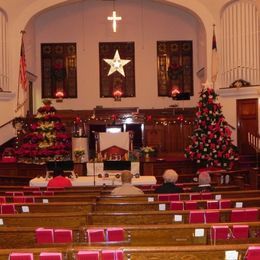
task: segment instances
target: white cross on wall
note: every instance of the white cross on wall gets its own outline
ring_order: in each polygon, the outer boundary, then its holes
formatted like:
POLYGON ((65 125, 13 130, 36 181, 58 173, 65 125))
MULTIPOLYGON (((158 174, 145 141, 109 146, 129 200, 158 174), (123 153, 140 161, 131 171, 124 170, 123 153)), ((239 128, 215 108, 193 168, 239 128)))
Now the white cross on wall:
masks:
POLYGON ((107 17, 107 20, 112 21, 113 31, 114 32, 116 32, 117 22, 118 21, 122 20, 122 17, 118 16, 116 16, 116 11, 113 11, 112 14, 112 16, 107 17))

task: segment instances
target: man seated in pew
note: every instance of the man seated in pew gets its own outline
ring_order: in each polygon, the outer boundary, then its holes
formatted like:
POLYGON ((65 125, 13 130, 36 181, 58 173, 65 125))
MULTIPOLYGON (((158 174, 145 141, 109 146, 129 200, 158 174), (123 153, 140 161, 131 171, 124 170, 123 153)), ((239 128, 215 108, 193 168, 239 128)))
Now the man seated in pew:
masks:
POLYGON ((122 171, 121 175, 121 179, 122 185, 119 187, 114 188, 111 192, 111 195, 133 195, 144 194, 144 192, 140 189, 132 185, 131 183, 133 176, 131 172, 127 170, 123 171, 122 171))
POLYGON ((53 178, 48 181, 47 187, 71 187, 72 185, 71 180, 67 178, 64 176, 64 172, 63 169, 59 168, 55 168, 53 172, 53 178))
POLYGON ((199 192, 209 192, 214 191, 214 187, 211 186, 211 178, 208 172, 206 171, 202 171, 204 172, 199 173, 198 180, 198 186, 193 187, 192 190, 192 191, 199 192))
POLYGON ((166 170, 165 170, 162 177, 163 177, 164 183, 159 187, 155 190, 155 193, 166 193, 164 194, 171 193, 179 193, 183 191, 183 189, 182 188, 175 185, 178 179, 178 174, 172 169, 168 169, 166 170))

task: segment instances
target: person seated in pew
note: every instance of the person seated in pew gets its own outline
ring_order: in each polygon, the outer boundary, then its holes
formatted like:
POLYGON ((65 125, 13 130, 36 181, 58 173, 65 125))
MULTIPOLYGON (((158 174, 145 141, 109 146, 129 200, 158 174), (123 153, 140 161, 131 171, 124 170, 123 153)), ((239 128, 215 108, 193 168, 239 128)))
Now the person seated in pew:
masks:
POLYGON ((204 172, 199 173, 198 179, 198 183, 199 185, 192 188, 192 191, 199 192, 209 192, 214 191, 214 187, 211 186, 211 178, 208 172, 206 171, 202 171, 204 172))
POLYGON ((59 168, 55 168, 53 172, 53 178, 48 181, 47 187, 71 187, 72 185, 71 180, 67 178, 64 176, 64 172, 63 169, 59 168))
POLYGON ((111 192, 111 195, 133 195, 144 194, 144 192, 140 189, 132 185, 131 183, 133 176, 130 171, 124 170, 126 171, 122 171, 121 175, 121 179, 122 185, 119 187, 114 188, 111 192))
POLYGON ((183 191, 183 189, 182 188, 175 185, 178 179, 178 174, 172 169, 169 169, 165 170, 162 177, 163 177, 164 183, 160 186, 157 189, 156 187, 155 193, 166 193, 164 194, 171 193, 179 193, 183 191))

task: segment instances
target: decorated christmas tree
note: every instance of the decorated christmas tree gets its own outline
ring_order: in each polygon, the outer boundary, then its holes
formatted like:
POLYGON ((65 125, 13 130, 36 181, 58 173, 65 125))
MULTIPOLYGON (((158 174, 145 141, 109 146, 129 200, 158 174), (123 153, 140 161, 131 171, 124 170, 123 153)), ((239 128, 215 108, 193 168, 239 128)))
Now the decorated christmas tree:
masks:
POLYGON ((56 109, 51 105, 51 101, 45 99, 43 102, 44 105, 38 109, 32 123, 30 124, 28 133, 23 137, 22 144, 17 150, 16 153, 19 161, 32 162, 36 163, 43 162, 51 160, 66 160, 70 159, 71 155, 71 139, 69 135, 65 131, 65 127, 60 118, 56 114, 56 109))
POLYGON ((221 107, 220 103, 217 103, 217 95, 213 88, 204 88, 201 92, 196 114, 194 133, 191 137, 191 143, 185 150, 185 156, 196 162, 200 167, 213 167, 232 168, 235 160, 238 160, 238 150, 231 138, 231 130, 222 113, 221 107))

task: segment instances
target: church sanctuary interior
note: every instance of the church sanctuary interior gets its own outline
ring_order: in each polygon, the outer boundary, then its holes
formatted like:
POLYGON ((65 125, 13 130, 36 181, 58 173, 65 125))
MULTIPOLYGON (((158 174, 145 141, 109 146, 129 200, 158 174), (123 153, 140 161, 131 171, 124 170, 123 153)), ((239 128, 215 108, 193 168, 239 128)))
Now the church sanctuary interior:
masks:
POLYGON ((260 0, 0 0, 0 251, 0 260, 142 260, 146 259, 199 260, 260 260, 260 24, 260 0), (123 191, 120 195, 114 195, 114 190, 123 191))

